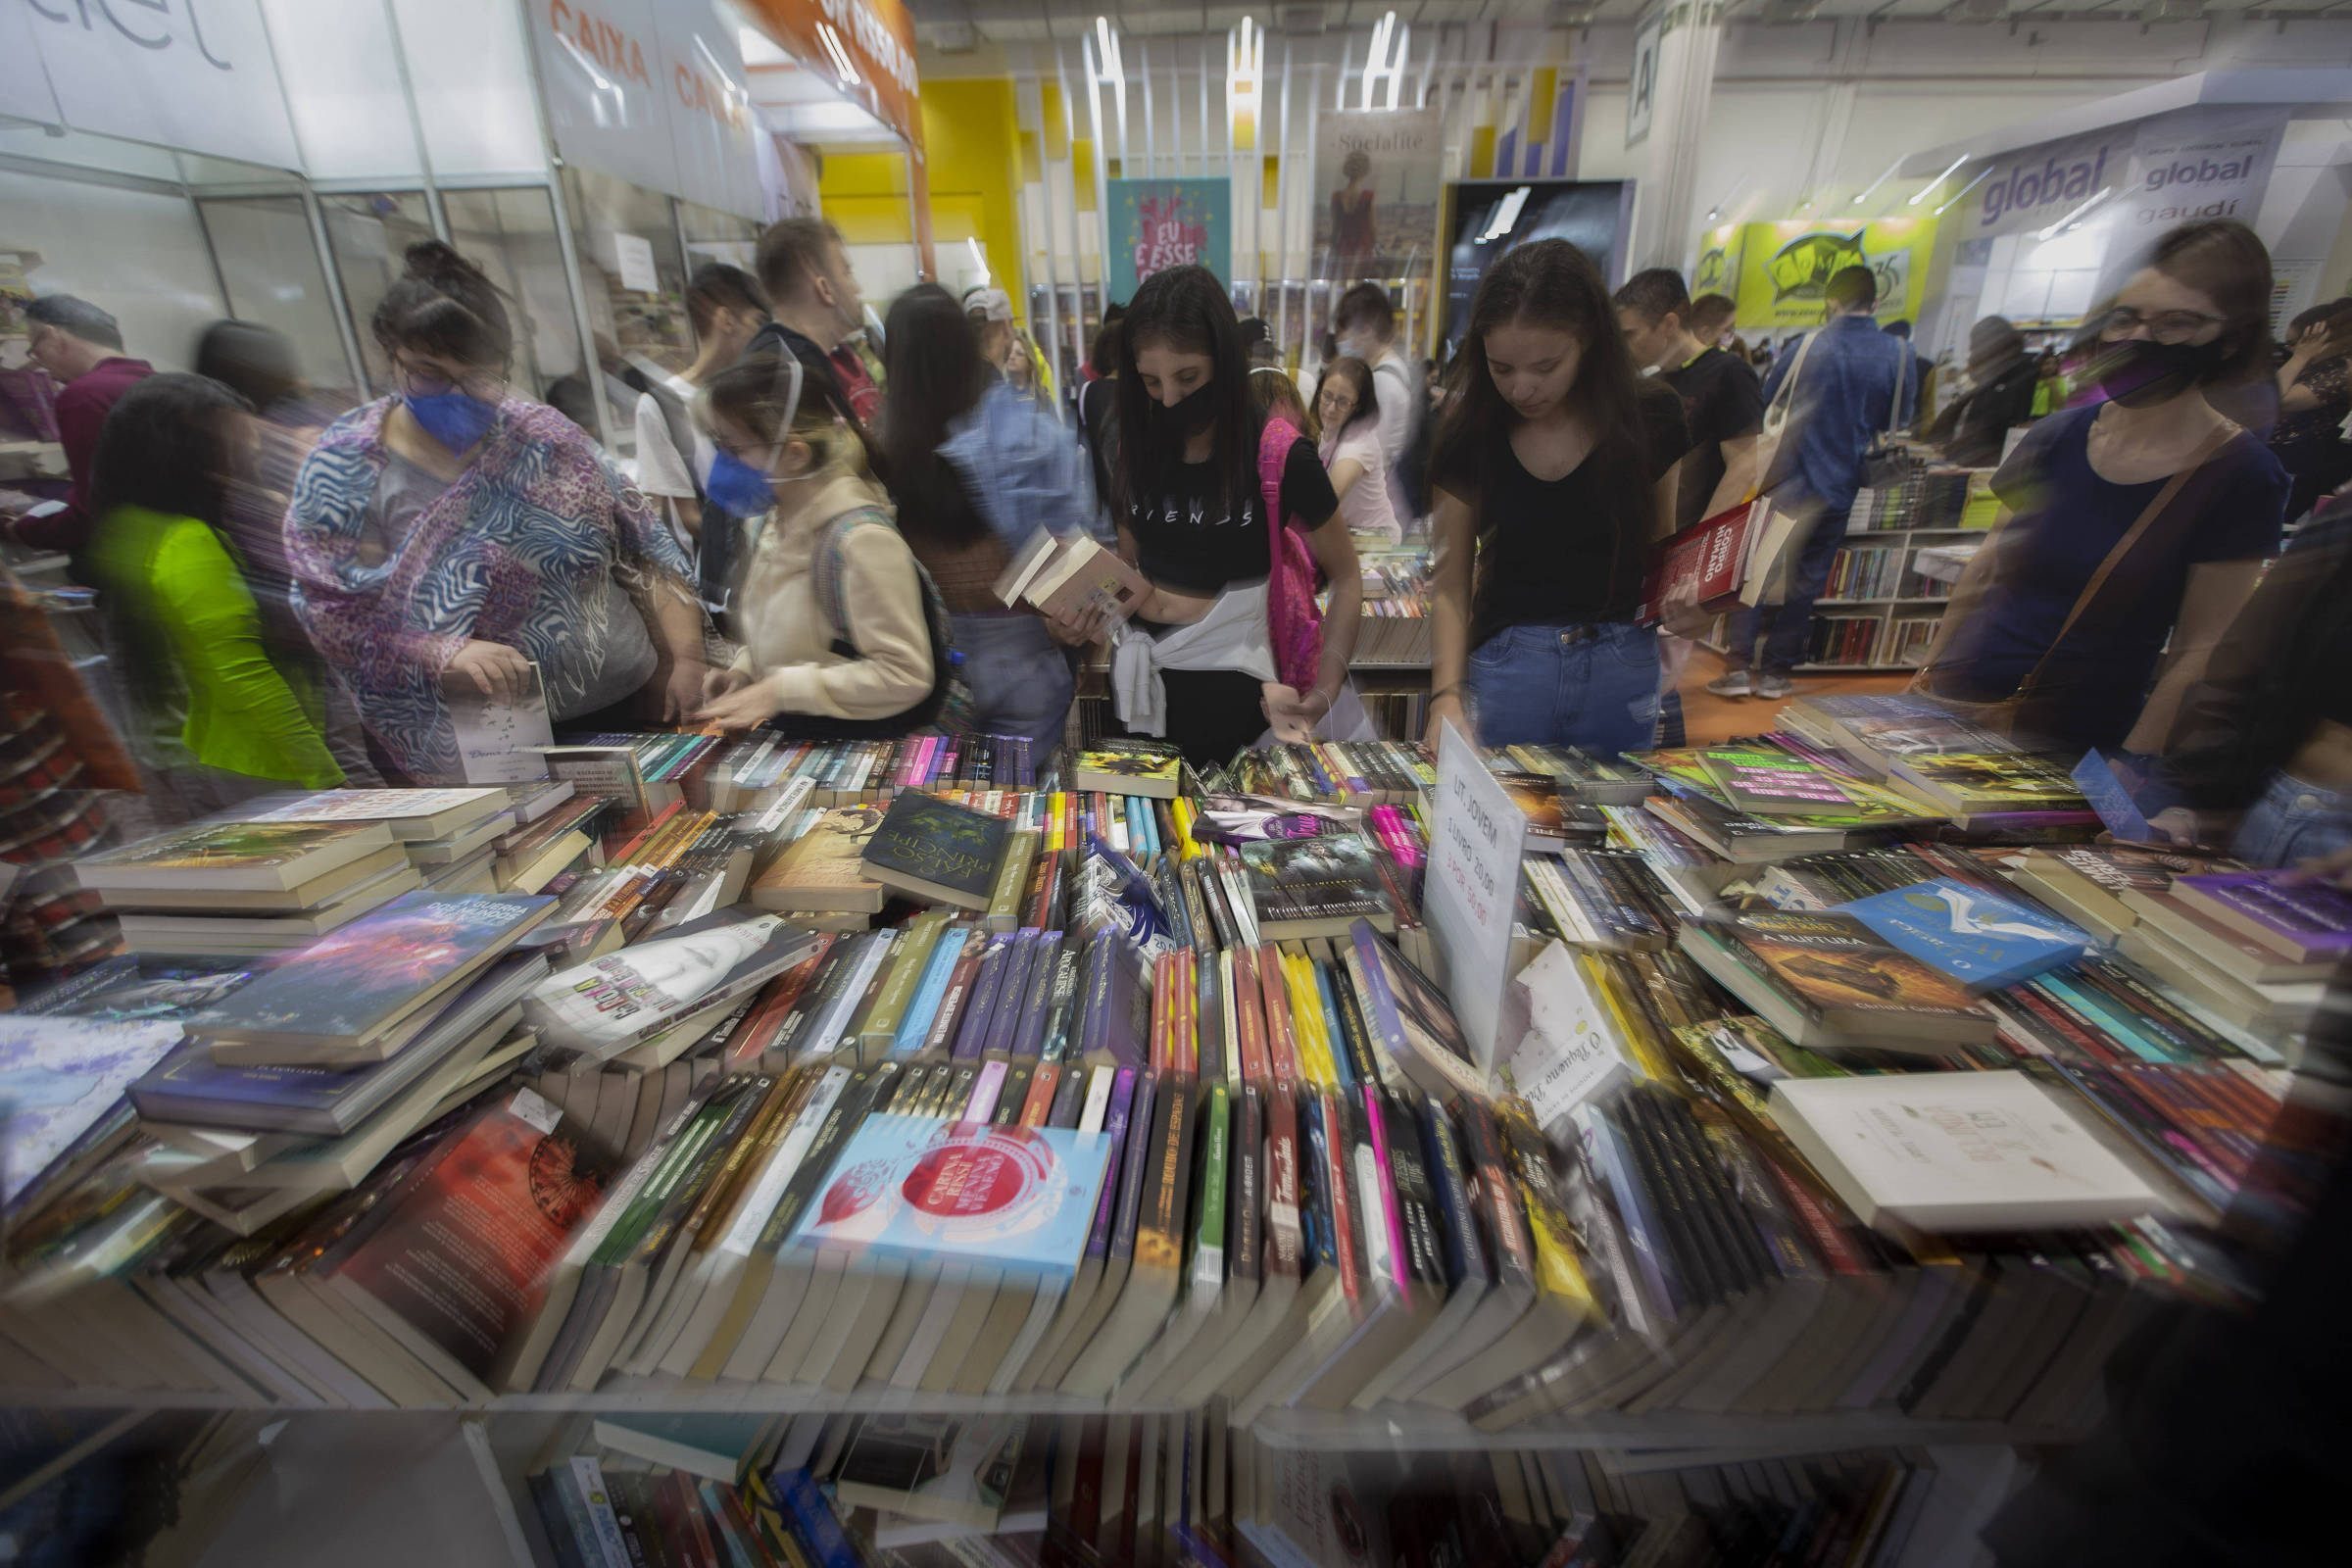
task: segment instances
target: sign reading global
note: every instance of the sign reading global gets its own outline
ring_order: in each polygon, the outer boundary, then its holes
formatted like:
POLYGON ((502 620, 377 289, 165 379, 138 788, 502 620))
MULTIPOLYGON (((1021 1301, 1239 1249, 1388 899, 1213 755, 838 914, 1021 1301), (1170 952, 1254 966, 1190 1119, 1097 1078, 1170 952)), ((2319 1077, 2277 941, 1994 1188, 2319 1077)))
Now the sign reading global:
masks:
POLYGON ((1187 265, 1206 266, 1221 281, 1230 284, 1231 181, 1220 178, 1116 179, 1109 181, 1109 215, 1110 297, 1117 302, 1130 299, 1140 281, 1164 268, 1187 265))

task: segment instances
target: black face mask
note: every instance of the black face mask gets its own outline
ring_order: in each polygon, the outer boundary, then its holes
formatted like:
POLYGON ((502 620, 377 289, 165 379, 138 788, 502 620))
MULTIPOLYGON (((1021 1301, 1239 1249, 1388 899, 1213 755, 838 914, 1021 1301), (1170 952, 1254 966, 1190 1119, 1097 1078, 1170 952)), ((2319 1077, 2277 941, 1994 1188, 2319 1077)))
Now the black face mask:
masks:
POLYGON ((1209 427, 1215 418, 1214 382, 1211 378, 1170 406, 1154 400, 1149 406, 1150 429, 1157 440, 1168 446, 1179 446, 1191 437, 1209 427))
POLYGON ((2196 385, 2201 377, 2225 359, 2230 349, 2223 339, 2204 344, 2163 344, 2144 339, 2128 339, 2101 345, 2088 369, 2109 400, 2127 408, 2148 407, 2165 402, 2196 385))

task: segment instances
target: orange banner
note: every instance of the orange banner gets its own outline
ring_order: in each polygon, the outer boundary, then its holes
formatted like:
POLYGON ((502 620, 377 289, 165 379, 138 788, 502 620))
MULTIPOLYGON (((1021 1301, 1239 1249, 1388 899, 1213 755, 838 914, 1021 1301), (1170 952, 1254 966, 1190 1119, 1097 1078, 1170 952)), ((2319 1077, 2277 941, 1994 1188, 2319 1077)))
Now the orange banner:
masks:
POLYGON ((746 8, 778 44, 812 69, 831 77, 845 96, 858 102, 905 138, 914 159, 923 158, 923 140, 912 22, 902 0, 742 0, 746 8))

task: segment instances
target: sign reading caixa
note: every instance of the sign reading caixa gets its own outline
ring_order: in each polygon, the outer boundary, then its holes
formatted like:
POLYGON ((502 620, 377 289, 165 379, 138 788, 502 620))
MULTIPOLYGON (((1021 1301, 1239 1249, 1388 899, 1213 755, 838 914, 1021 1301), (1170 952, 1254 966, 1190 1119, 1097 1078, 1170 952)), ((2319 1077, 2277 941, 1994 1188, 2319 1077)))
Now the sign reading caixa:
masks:
POLYGON ((1970 203, 1967 237, 1983 238, 2048 228, 2096 203, 2100 226, 2126 230, 2162 228, 2199 218, 2231 217, 2251 222, 2270 172, 2288 114, 2280 105, 2248 108, 2203 107, 2179 111, 2064 142, 2042 144, 2003 156, 1984 179, 1970 203))

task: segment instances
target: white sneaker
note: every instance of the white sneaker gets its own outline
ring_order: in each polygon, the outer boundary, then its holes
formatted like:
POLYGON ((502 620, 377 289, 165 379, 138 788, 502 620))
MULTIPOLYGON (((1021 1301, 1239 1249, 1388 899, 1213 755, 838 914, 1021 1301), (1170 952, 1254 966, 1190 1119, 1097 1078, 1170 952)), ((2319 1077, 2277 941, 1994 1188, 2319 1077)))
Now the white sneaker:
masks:
POLYGON ((1794 689, 1791 681, 1785 675, 1767 674, 1757 678, 1754 683, 1754 695, 1769 700, 1785 699, 1792 695, 1794 689))
POLYGON ((1730 698, 1742 698, 1753 695, 1749 671, 1743 669, 1733 670, 1706 683, 1704 690, 1716 696, 1730 698))

